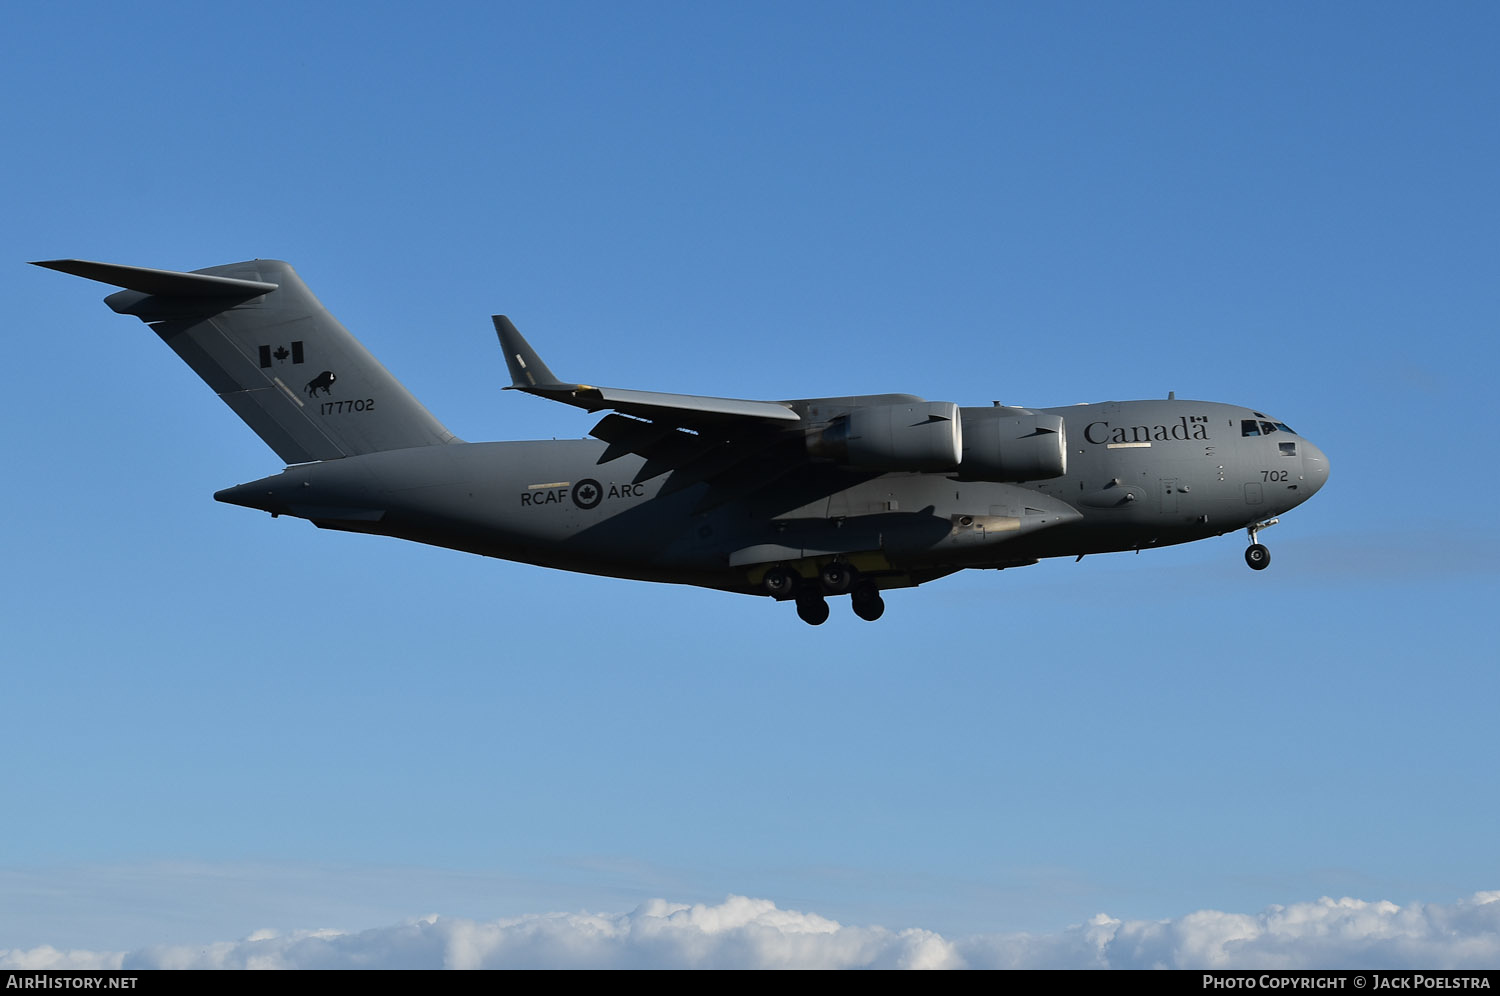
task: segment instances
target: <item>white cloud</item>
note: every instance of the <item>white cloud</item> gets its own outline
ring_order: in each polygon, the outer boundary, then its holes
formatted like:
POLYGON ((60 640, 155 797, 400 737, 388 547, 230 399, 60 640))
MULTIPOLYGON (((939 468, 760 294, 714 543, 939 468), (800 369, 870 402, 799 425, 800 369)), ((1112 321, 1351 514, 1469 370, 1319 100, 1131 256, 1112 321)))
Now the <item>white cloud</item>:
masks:
POLYGON ((0 949, 0 969, 61 970, 111 970, 120 968, 125 956, 124 952, 94 952, 78 950, 62 950, 46 945, 30 949, 0 949))
POLYGON ((360 932, 310 931, 282 934, 262 930, 240 941, 188 946, 161 945, 130 952, 63 951, 50 947, 0 951, 0 968, 586 968, 1367 968, 1486 968, 1500 962, 1500 893, 1482 892, 1451 905, 1369 902, 1346 898, 1272 907, 1254 916, 1203 910, 1166 921, 1123 921, 1100 914, 1083 924, 1050 934, 983 935, 950 941, 928 930, 846 926, 814 914, 780 909, 771 901, 732 896, 715 906, 673 904, 657 899, 625 914, 540 914, 487 922, 435 916, 360 932))
POLYGON ((730 897, 717 906, 690 906, 655 900, 625 914, 542 914, 482 923, 462 918, 432 917, 357 933, 305 932, 276 936, 266 933, 240 942, 188 947, 158 946, 131 953, 123 958, 125 967, 158 968, 460 968, 540 967, 617 968, 750 968, 957 967, 962 964, 950 943, 928 931, 848 927, 815 915, 783 910, 766 900, 730 897))
POLYGON ((955 945, 972 967, 1059 967, 1210 969, 1251 968, 1485 968, 1500 962, 1500 892, 1482 892, 1449 906, 1415 903, 1407 906, 1345 898, 1271 907, 1253 916, 1201 910, 1176 919, 1160 921, 1122 921, 1102 915, 1055 935, 1013 935, 969 938, 955 945))

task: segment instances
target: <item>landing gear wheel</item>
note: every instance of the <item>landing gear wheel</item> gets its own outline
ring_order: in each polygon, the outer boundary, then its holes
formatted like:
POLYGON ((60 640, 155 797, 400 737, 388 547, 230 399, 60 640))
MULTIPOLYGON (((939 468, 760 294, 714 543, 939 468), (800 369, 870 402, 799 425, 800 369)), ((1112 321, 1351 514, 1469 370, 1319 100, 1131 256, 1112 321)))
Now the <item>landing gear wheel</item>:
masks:
POLYGON ((867 581, 862 581, 855 586, 852 593, 851 602, 853 610, 858 617, 864 620, 874 622, 882 616, 885 609, 885 605, 879 593, 879 589, 872 583, 867 581))
POLYGON ((1250 568, 1257 570, 1264 570, 1270 564, 1270 555, 1268 549, 1258 542, 1258 533, 1262 530, 1278 524, 1279 519, 1274 518, 1263 522, 1253 523, 1247 527, 1247 533, 1251 544, 1245 552, 1245 559, 1250 568))
POLYGON ((810 625, 816 626, 822 624, 829 618, 830 610, 825 600, 819 596, 799 597, 796 601, 796 612, 802 620, 810 625))
POLYGON ((835 561, 824 565, 820 572, 819 579, 826 594, 831 595, 841 595, 850 591, 857 579, 857 571, 848 564, 840 561, 835 561))
POLYGON ((800 580, 796 572, 784 567, 773 567, 765 573, 762 583, 762 587, 765 593, 779 600, 789 597, 796 588, 800 580))

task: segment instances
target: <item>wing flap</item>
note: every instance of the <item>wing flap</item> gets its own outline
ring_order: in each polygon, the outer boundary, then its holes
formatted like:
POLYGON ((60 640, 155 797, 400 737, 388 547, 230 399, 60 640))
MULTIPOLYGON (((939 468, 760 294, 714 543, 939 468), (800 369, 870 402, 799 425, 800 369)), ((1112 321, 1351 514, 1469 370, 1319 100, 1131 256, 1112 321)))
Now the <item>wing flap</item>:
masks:
POLYGON ((591 435, 609 444, 597 462, 601 465, 632 453, 642 453, 670 433, 676 431, 676 427, 669 424, 647 421, 623 415, 611 414, 602 419, 591 431, 591 435))

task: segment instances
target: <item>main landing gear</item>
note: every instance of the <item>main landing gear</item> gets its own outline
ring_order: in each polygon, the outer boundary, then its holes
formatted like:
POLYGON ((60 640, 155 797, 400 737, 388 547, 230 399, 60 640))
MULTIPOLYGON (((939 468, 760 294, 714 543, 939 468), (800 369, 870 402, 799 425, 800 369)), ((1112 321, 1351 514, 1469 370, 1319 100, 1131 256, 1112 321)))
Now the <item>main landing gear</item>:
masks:
POLYGON ((1277 524, 1280 520, 1274 518, 1267 521, 1250 525, 1247 530, 1251 544, 1245 552, 1245 560, 1250 568, 1258 571, 1267 568, 1270 562, 1270 554, 1267 547, 1259 543, 1257 537, 1260 530, 1277 524))
POLYGON ((858 582, 854 587, 851 596, 851 602, 853 610, 857 616, 864 620, 873 622, 881 617, 885 609, 885 605, 879 593, 879 589, 871 582, 867 580, 858 582))
POLYGON ((811 625, 820 625, 828 619, 831 610, 824 598, 820 595, 811 595, 801 596, 796 599, 796 610, 799 617, 805 622, 811 625))
POLYGON ((829 618, 830 610, 825 597, 850 594, 853 611, 862 619, 875 622, 886 609, 877 584, 870 579, 861 577, 855 568, 843 561, 835 561, 821 567, 817 579, 804 579, 789 567, 777 566, 767 571, 762 582, 762 591, 778 600, 795 599, 798 617, 810 625, 821 625, 829 618))

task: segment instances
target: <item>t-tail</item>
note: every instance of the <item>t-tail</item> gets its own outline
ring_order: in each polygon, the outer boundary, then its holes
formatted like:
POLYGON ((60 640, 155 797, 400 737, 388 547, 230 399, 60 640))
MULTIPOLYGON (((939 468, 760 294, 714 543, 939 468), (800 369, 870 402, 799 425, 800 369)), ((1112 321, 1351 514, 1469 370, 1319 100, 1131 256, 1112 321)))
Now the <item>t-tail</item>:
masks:
POLYGON ((36 265, 126 288, 104 299, 112 310, 141 318, 289 465, 389 450, 459 441, 413 396, 319 302, 288 263, 258 260, 180 272, 70 259, 40 262, 36 265))

